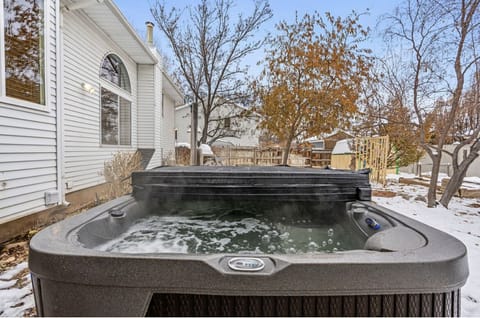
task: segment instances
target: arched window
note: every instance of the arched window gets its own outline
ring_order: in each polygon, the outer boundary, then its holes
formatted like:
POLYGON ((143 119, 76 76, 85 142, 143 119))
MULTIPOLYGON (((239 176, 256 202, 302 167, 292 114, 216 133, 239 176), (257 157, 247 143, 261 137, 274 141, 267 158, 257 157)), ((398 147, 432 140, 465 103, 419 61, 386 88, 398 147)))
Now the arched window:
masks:
POLYGON ((101 135, 102 144, 111 145, 131 145, 131 89, 129 77, 125 65, 117 55, 113 54, 109 54, 103 60, 100 71, 101 87, 101 135))

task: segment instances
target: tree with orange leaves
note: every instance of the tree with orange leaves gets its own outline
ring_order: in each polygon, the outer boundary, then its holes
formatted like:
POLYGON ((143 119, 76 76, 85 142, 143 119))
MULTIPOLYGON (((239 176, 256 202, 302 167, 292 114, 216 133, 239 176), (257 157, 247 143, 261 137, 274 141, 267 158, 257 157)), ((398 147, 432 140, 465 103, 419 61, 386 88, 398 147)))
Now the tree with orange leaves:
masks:
POLYGON ((316 12, 311 15, 306 14, 300 20, 297 16, 294 25, 283 21, 277 25, 278 35, 268 40, 270 47, 266 52, 265 67, 258 79, 252 84, 259 105, 254 109, 262 115, 261 127, 279 139, 286 149, 281 163, 286 165, 292 142, 325 133, 330 133, 333 129, 348 127, 351 117, 357 110, 356 104, 362 83, 368 77, 371 64, 370 50, 362 48, 358 45, 367 37, 367 31, 359 23, 359 15, 354 13, 346 18, 334 17, 327 12, 323 18, 316 12))

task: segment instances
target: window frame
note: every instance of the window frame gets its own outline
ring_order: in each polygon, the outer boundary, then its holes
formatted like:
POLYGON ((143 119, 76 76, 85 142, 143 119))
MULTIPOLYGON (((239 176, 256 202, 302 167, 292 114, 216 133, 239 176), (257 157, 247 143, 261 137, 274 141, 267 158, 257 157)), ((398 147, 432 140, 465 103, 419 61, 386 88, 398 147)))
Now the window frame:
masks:
POLYGON ((233 129, 231 127, 231 117, 225 117, 223 120, 223 127, 225 130, 229 130, 233 129))
MULTIPOLYGON (((12 106, 19 106, 23 109, 28 110, 32 110, 45 112, 49 112, 51 108, 50 105, 51 77, 50 70, 51 63, 50 63, 52 55, 48 39, 50 39, 51 31, 48 25, 51 12, 51 0, 43 0, 44 9, 43 12, 43 57, 44 72, 43 76, 44 84, 44 88, 45 104, 40 104, 8 96, 6 94, 5 65, 5 37, 4 30, 0 32, 0 103, 12 106)), ((0 20, 4 28, 4 0, 0 0, 0 20)), ((58 47, 56 54, 59 54, 58 47)), ((60 15, 60 12, 55 13, 60 15)))
POLYGON ((129 149, 133 148, 133 111, 133 94, 125 89, 105 79, 100 76, 100 71, 105 58, 110 55, 113 54, 117 56, 120 59, 124 66, 130 83, 130 87, 132 87, 130 72, 128 71, 127 66, 122 58, 117 54, 113 52, 109 52, 104 55, 100 63, 100 67, 98 73, 99 79, 99 141, 100 147, 111 148, 122 148, 129 149), (122 128, 120 124, 120 101, 118 104, 118 144, 104 144, 103 141, 102 112, 102 88, 107 90, 130 103, 130 144, 126 145, 120 144, 120 136, 122 128))
POLYGON ((325 140, 323 139, 318 139, 320 140, 312 141, 312 149, 317 150, 325 150, 325 140), (317 147, 316 143, 317 144, 318 144, 321 143, 321 147, 317 147))

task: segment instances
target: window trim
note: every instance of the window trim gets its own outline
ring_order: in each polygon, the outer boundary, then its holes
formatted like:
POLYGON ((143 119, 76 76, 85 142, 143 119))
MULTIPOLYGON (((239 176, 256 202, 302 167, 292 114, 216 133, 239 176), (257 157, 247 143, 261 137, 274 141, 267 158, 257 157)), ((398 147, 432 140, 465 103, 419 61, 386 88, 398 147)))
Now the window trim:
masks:
MULTIPOLYGON (((51 81, 51 68, 50 70, 52 53, 50 51, 49 41, 51 34, 50 28, 48 26, 49 23, 51 0, 44 0, 43 45, 44 50, 43 54, 44 62, 44 86, 45 104, 39 104, 12 97, 6 96, 5 65, 5 50, 4 31, 0 31, 0 103, 18 107, 19 106, 26 109, 44 112, 49 112, 51 109, 50 103, 51 81)), ((0 0, 0 21, 4 27, 4 0, 0 0)), ((61 54, 56 48, 56 55, 61 54)), ((60 12, 55 13, 60 15, 60 12)))
POLYGON ((231 130, 231 117, 225 117, 223 120, 223 128, 226 130, 231 130))
POLYGON ((317 150, 325 150, 325 140, 323 139, 317 139, 319 140, 312 141, 312 149, 317 150), (322 145, 321 147, 317 147, 316 148, 315 143, 320 143, 321 141, 322 145))
POLYGON ((99 117, 100 121, 99 125, 100 131, 100 136, 99 140, 101 148, 102 147, 128 148, 133 148, 133 116, 132 112, 133 108, 133 104, 131 96, 127 98, 118 93, 114 90, 112 90, 108 87, 100 85, 99 90, 99 103, 100 105, 99 109, 100 115, 99 117), (130 103, 130 144, 128 145, 120 144, 120 136, 122 127, 120 124, 120 101, 118 104, 118 119, 117 119, 119 131, 118 132, 118 144, 107 144, 103 143, 103 137, 102 139, 103 134, 102 119, 102 94, 101 92, 102 88, 107 90, 116 95, 120 98, 122 98, 130 103))
POLYGON ((133 93, 129 92, 123 88, 105 79, 100 76, 102 64, 108 55, 113 54, 117 56, 121 60, 124 65, 130 82, 130 86, 132 86, 131 77, 126 65, 121 57, 117 54, 113 52, 108 52, 103 55, 98 73, 99 79, 99 142, 99 146, 103 148, 110 148, 131 149, 135 148, 134 146, 133 125, 134 121, 133 110, 134 102, 133 93), (130 145, 124 145, 120 144, 120 132, 121 128, 120 121, 120 102, 118 105, 118 118, 119 136, 117 144, 104 144, 102 136, 103 135, 102 118, 102 94, 101 92, 102 88, 108 90, 119 97, 124 99, 130 103, 130 145))
POLYGON ((100 80, 115 88, 125 92, 128 94, 132 95, 132 90, 133 90, 132 86, 130 73, 128 69, 126 64, 124 63, 124 59, 118 54, 112 51, 110 51, 105 54, 102 57, 98 72, 100 80), (106 79, 101 77, 102 66, 104 61, 110 55, 114 55, 120 59, 120 60, 124 66, 128 77, 130 87, 130 91, 129 91, 114 83, 106 79))

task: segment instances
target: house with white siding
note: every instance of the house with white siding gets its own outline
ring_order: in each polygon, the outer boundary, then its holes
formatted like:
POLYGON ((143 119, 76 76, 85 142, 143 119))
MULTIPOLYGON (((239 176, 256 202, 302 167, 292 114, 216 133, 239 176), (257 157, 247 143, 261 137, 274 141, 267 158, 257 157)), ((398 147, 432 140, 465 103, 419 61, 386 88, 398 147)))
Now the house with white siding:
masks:
POLYGON ((147 168, 155 167, 174 157, 175 137, 174 125, 175 107, 183 102, 183 96, 162 69, 161 59, 152 42, 153 24, 147 24, 149 41, 142 40, 111 0, 0 0, 0 18, 6 31, 0 34, 0 142, 0 225, 65 203, 68 194, 100 185, 105 182, 102 173, 105 164, 115 153, 141 151, 145 158, 147 168))
MULTIPOLYGON (((241 105, 234 103, 224 103, 220 106, 215 108, 210 117, 209 132, 217 131, 217 135, 221 135, 220 138, 208 139, 206 143, 224 146, 246 146, 255 147, 259 145, 259 139, 261 131, 258 127, 260 119, 258 114, 249 112, 249 109, 241 105)), ((191 111, 191 104, 186 104, 175 108, 175 127, 177 144, 190 144, 191 132, 191 122, 192 118, 191 111)), ((198 126, 197 135, 199 139, 205 124, 202 107, 198 107, 198 126)))

